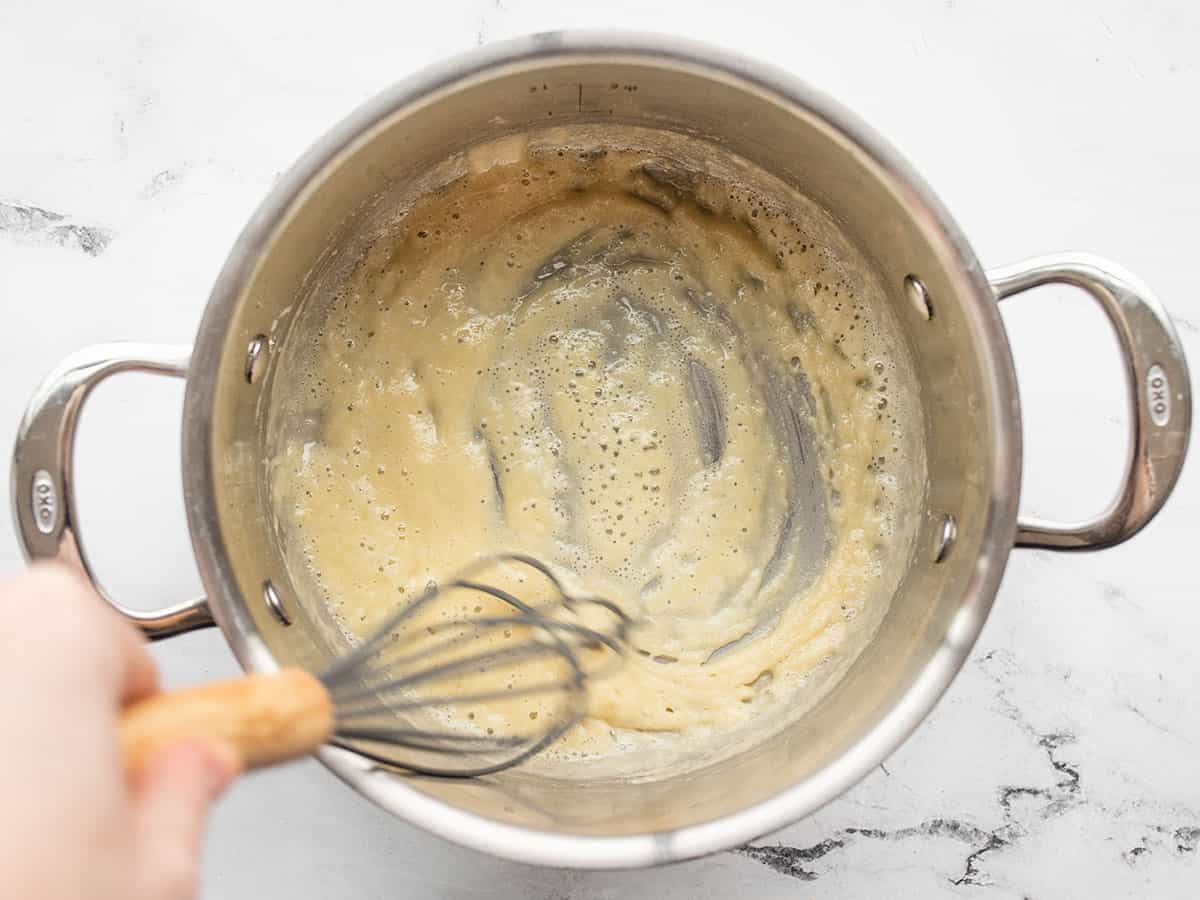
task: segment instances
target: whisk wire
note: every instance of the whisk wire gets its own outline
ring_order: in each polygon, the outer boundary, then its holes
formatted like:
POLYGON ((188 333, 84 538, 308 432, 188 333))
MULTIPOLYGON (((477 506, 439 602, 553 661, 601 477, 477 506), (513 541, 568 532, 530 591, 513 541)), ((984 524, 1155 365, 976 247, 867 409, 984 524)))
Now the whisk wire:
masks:
POLYGON ((596 676, 595 659, 622 655, 631 621, 616 604, 599 597, 574 597, 556 574, 538 559, 522 554, 506 554, 481 559, 442 586, 432 582, 424 591, 389 615, 371 635, 319 676, 336 708, 333 744, 386 767, 438 776, 478 776, 506 769, 545 749, 585 716, 588 679, 596 676), (543 576, 551 592, 547 601, 531 603, 479 576, 488 566, 522 565, 543 576), (465 615, 466 606, 451 606, 447 597, 459 591, 474 592, 502 602, 512 614, 465 615), (496 735, 490 733, 496 721, 513 730, 512 703, 545 696, 530 713, 528 729, 496 735), (571 620, 586 614, 589 607, 604 611, 605 624, 571 620), (484 727, 481 721, 471 722, 476 710, 489 713, 487 735, 470 730, 484 727), (500 648, 477 649, 489 641, 509 640, 516 634, 517 642, 500 648), (491 688, 485 680, 505 677, 510 676, 503 688, 491 688), (580 650, 602 651, 585 666, 580 650), (445 723, 439 726, 410 718, 424 714, 445 723), (549 669, 534 664, 543 659, 557 660, 549 669), (506 717, 488 704, 501 704, 510 714, 506 717), (513 681, 518 677, 532 680, 528 685, 513 681), (423 613, 436 619, 427 623, 423 613))
MULTIPOLYGON (((583 646, 601 644, 621 653, 621 644, 619 640, 596 629, 569 622, 562 622, 540 616, 533 618, 525 616, 486 617, 470 620, 473 626, 493 628, 507 625, 537 628, 544 632, 564 633, 577 636, 583 646)), ((377 676, 395 685, 398 681, 391 673, 399 670, 404 666, 440 656, 479 639, 477 632, 458 635, 405 656, 387 658, 388 648, 379 651, 377 676)), ((349 681, 366 686, 366 682, 353 670, 323 674, 321 679, 331 691, 336 690, 339 684, 349 681)), ((427 632, 431 636, 442 630, 464 627, 462 622, 449 622, 428 627, 427 632)), ((432 677, 444 674, 443 670, 427 669, 421 675, 432 677)), ((548 652, 561 652, 561 648, 551 644, 538 644, 548 652)))
MULTIPOLYGON (((406 702, 390 702, 387 704, 389 712, 401 712, 431 707, 485 703, 495 700, 506 700, 560 692, 564 690, 563 680, 536 685, 511 689, 484 691, 464 694, 448 694, 441 696, 432 696, 406 702)), ((378 712, 378 701, 374 707, 361 705, 364 700, 375 699, 364 697, 348 701, 345 705, 340 699, 334 698, 338 711, 337 719, 339 723, 358 717, 370 715, 378 712)), ((582 676, 582 672, 574 673, 570 687, 575 687, 582 676)))

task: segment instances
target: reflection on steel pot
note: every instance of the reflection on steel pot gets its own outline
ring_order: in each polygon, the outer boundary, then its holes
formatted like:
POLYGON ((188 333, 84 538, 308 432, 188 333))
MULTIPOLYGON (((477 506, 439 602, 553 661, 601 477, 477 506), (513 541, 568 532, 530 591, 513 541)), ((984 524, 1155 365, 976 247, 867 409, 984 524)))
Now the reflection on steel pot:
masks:
POLYGON ((184 377, 183 480, 190 528, 206 597, 148 614, 118 608, 156 639, 216 623, 245 668, 268 671, 284 664, 318 667, 334 650, 284 566, 263 484, 266 410, 275 356, 312 285, 397 182, 409 182, 478 143, 552 124, 563 129, 604 124, 656 130, 747 160, 823 206, 875 268, 910 352, 920 392, 928 471, 915 554, 877 634, 839 683, 799 721, 749 749, 680 777, 564 781, 515 771, 487 781, 428 780, 399 774, 332 747, 320 756, 334 772, 385 808, 444 837, 511 859, 564 866, 629 867, 672 861, 734 846, 813 812, 877 766, 928 713, 961 666, 986 618, 1012 545, 1081 550, 1111 546, 1132 536, 1156 514, 1175 484, 1187 449, 1191 412, 1188 374, 1179 341, 1162 307, 1142 283, 1110 262, 1080 254, 1048 256, 985 273, 945 209, 891 148, 835 103, 778 71, 709 48, 659 37, 568 32, 540 35, 492 46, 425 71, 375 99, 334 129, 284 177, 245 228, 215 286, 192 349, 118 343, 90 348, 66 359, 35 394, 17 439, 12 488, 20 534, 29 557, 87 561, 75 530, 71 456, 79 409, 95 384, 118 371, 139 370, 184 377), (1125 362, 1132 426, 1130 458, 1116 500, 1095 519, 1077 525, 1019 519, 1020 421, 1015 376, 996 301, 1046 283, 1072 284, 1093 297, 1114 326, 1125 362))

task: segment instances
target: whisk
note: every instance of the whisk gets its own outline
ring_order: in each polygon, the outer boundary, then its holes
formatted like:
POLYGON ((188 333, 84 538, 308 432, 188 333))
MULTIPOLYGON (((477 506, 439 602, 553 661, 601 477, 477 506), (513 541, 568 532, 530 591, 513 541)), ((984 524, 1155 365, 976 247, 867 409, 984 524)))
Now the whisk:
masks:
POLYGON ((631 621, 617 605, 603 598, 573 596, 548 566, 534 558, 517 553, 483 558, 443 585, 430 583, 418 597, 404 603, 367 637, 317 675, 294 668, 164 693, 133 704, 121 713, 120 736, 125 767, 133 769, 159 748, 183 738, 214 738, 233 747, 247 769, 269 765, 309 753, 325 743, 340 746, 391 768, 442 776, 481 776, 517 765, 552 744, 586 714, 587 683, 622 653, 631 621))

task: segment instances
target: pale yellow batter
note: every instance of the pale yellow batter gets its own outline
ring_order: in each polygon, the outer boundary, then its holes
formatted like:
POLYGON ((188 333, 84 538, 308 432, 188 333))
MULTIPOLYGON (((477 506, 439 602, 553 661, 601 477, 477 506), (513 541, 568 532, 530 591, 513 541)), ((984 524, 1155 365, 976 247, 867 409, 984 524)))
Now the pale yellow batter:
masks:
MULTIPOLYGON (((278 450, 272 474, 273 501, 286 533, 348 634, 364 635, 397 605, 485 552, 525 551, 571 571, 578 584, 617 601, 638 623, 625 666, 591 686, 589 720, 556 749, 561 759, 607 756, 682 739, 695 749, 756 722, 786 723, 817 698, 811 686, 843 671, 877 628, 911 545, 916 517, 897 514, 899 494, 920 492, 921 438, 902 429, 913 379, 870 270, 819 210, 738 161, 691 160, 599 143, 580 147, 551 136, 510 140, 472 151, 442 188, 416 200, 386 237, 375 241, 335 297, 316 297, 308 314, 316 337, 288 348, 276 380, 278 450)), ((496 729, 525 723, 541 701, 532 698, 491 717, 496 729)))

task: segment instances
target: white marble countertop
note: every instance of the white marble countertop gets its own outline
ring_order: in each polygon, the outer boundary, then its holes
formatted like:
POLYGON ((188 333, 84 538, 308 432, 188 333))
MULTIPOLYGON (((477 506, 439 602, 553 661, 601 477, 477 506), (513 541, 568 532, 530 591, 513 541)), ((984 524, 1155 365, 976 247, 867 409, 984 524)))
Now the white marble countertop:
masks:
MULTIPOLYGON (((618 26, 675 32, 719 43, 782 65, 844 101, 896 143, 941 194, 988 265, 1051 250, 1089 248, 1139 272, 1164 298, 1195 365, 1200 365, 1198 276, 1200 11, 1196 4, 1100 2, 773 3, 743 0, 720 14, 693 2, 612 0, 585 8, 531 0, 452 0, 435 4, 210 2, 196 5, 114 0, 108 3, 4 4, 0 9, 0 293, 5 325, 0 367, 0 445, 7 446, 34 383, 65 353, 87 343, 122 338, 188 342, 231 241, 276 177, 320 133, 360 101, 424 64, 485 41, 530 31, 576 26, 618 26)), ((1200 584, 1191 559, 1200 547, 1200 470, 1193 462, 1163 514, 1134 542, 1094 555, 1015 551, 991 619, 961 676, 919 732, 871 777, 815 816, 744 849, 654 871, 605 873, 540 870, 494 860, 434 839, 371 806, 311 762, 256 776, 237 786, 215 814, 205 863, 205 898, 600 897, 1194 897, 1200 894, 1200 584)), ((85 415, 79 449, 83 530, 111 590, 147 607, 197 591, 178 485, 179 384, 129 377, 100 389, 85 415)), ((1098 313, 1080 298, 1050 290, 1015 301, 1005 312, 1018 364, 1026 423, 1025 510, 1064 518, 1089 512, 1108 500, 1123 459, 1126 419, 1114 343, 1098 313)), ((166 642, 154 650, 172 684, 231 674, 236 667, 219 634, 211 630, 166 642)), ((0 569, 21 561, 7 516, 0 516, 0 569)))

